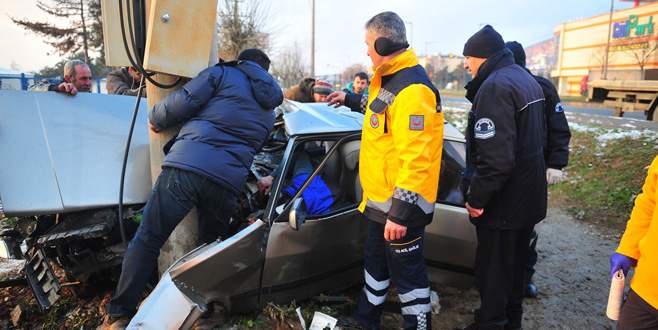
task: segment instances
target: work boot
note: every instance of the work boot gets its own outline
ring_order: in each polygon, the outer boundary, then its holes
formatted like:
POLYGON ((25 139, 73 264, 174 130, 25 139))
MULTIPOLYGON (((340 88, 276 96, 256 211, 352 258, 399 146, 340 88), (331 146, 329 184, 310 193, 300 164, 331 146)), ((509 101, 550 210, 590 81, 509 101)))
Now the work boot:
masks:
POLYGON ((529 282, 526 286, 524 293, 525 297, 528 298, 536 298, 538 294, 538 290, 535 284, 531 282, 529 282))
POLYGON ((96 330, 125 330, 131 320, 130 317, 112 317, 108 315, 107 315, 104 320, 103 324, 99 326, 98 326, 96 330))

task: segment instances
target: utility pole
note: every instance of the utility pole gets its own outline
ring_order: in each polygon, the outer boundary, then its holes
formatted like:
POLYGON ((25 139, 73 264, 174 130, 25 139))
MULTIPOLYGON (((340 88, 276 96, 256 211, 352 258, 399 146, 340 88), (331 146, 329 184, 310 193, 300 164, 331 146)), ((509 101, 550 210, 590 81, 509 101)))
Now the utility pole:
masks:
POLYGON ((610 37, 611 32, 612 18, 614 10, 614 0, 611 0, 610 5, 610 9, 608 27, 607 41, 604 54, 604 60, 602 74, 602 78, 603 80, 607 79, 608 63, 609 59, 610 37))
MULTIPOLYGON (((198 216, 196 208, 193 208, 179 224, 169 237, 161 249, 158 261, 158 271, 160 275, 177 260, 197 246, 198 240, 198 216)), ((164 159, 163 146, 179 132, 180 126, 156 133, 149 130, 149 144, 152 182, 154 185, 161 171, 162 163, 164 159)), ((154 105, 165 99, 172 92, 182 87, 182 83, 171 89, 161 89, 147 81, 146 86, 147 96, 147 109, 152 109, 154 105)), ((211 53, 209 59, 209 66, 216 64, 218 59, 217 29, 215 28, 213 32, 211 53)), ((162 74, 156 74, 154 77, 156 81, 166 84, 170 84, 176 81, 177 76, 162 74)))
POLYGON ((311 32, 310 63, 310 73, 311 77, 315 77, 315 0, 311 0, 311 32))

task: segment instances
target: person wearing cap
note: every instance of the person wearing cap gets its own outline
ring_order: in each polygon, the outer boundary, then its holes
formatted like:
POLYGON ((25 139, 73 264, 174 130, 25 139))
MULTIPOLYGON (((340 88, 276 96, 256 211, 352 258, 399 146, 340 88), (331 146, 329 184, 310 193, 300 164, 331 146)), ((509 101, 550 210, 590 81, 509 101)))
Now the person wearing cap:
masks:
POLYGON ((630 282, 630 289, 628 296, 621 309, 616 329, 620 330, 643 329, 658 329, 658 206, 658 155, 649 167, 647 176, 641 192, 635 199, 634 206, 619 245, 610 259, 610 277, 620 270, 627 276, 631 268, 635 268, 634 274, 630 282))
MULTIPOLYGON (((533 77, 541 87, 545 98, 544 109, 544 114, 547 127, 547 138, 544 148, 545 162, 547 167, 546 174, 546 180, 549 185, 558 183, 562 181, 564 177, 562 169, 567 166, 569 154, 569 143, 571 135, 568 124, 560 98, 555 87, 550 80, 540 76, 533 75, 533 77)), ((532 231, 529 249, 529 255, 526 267, 525 288, 525 296, 532 298, 537 296, 538 290, 532 279, 535 272, 534 267, 537 261, 538 255, 536 249, 538 237, 537 231, 532 231)), ((526 69, 526 55, 522 45, 515 41, 506 42, 506 47, 512 51, 516 64, 526 69)))
POLYGON ((440 96, 414 52, 408 46, 404 21, 394 12, 383 12, 372 17, 365 25, 365 38, 374 73, 369 88, 369 96, 338 91, 327 97, 330 105, 346 105, 354 111, 365 111, 359 161, 359 172, 363 195, 359 209, 368 221, 367 236, 364 249, 364 269, 365 285, 360 295, 355 317, 340 319, 344 328, 353 324, 370 329, 379 329, 381 316, 391 282, 395 285, 401 303, 404 329, 431 329, 429 280, 423 254, 425 226, 432 222, 439 178, 443 141, 444 116, 441 110, 440 96))
POLYGON ((253 157, 267 139, 276 119, 272 110, 283 102, 283 96, 280 86, 268 72, 270 61, 265 53, 257 49, 247 49, 240 53, 237 61, 223 62, 204 70, 181 88, 173 92, 149 111, 149 128, 155 132, 180 125, 182 126, 173 143, 166 153, 160 173, 144 209, 142 220, 124 255, 119 282, 107 308, 108 316, 104 323, 103 328, 120 329, 126 326, 146 288, 149 279, 155 270, 160 249, 174 229, 194 206, 199 210, 199 242, 205 243, 218 239, 228 239, 230 219, 238 203, 237 198, 244 188, 253 157))
POLYGON ((329 83, 325 81, 321 80, 316 80, 315 84, 314 84, 312 89, 314 102, 326 102, 327 98, 327 96, 331 94, 334 90, 333 86, 329 83))
POLYGON ((475 265, 476 286, 480 294, 481 305, 473 323, 467 329, 521 329, 524 276, 530 236, 535 224, 545 218, 546 212, 547 185, 545 176, 544 145, 546 140, 544 110, 544 97, 541 87, 526 70, 515 64, 513 54, 506 48, 502 36, 488 24, 468 39, 464 47, 465 67, 474 78, 466 85, 466 97, 473 104, 469 114, 466 134, 467 142, 467 165, 464 178, 466 206, 472 223, 476 226, 477 243, 475 265))
POLYGON ((333 92, 333 86, 328 82, 317 79, 307 77, 302 79, 298 84, 284 91, 284 97, 287 99, 303 103, 320 102, 326 102, 327 96, 333 92))

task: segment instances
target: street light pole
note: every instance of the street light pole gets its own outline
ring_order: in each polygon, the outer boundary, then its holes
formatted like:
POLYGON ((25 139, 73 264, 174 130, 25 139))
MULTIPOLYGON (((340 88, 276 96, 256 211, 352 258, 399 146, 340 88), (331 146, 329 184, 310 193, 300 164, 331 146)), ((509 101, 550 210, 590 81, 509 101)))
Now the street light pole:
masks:
POLYGON ((311 77, 315 77, 315 0, 311 0, 311 35, 310 60, 311 64, 310 65, 310 73, 311 77))
POLYGON ((608 26, 608 30, 607 41, 605 49, 604 58, 602 77, 603 80, 607 79, 608 63, 609 59, 610 37, 611 32, 612 18, 614 10, 614 0, 611 0, 608 26))

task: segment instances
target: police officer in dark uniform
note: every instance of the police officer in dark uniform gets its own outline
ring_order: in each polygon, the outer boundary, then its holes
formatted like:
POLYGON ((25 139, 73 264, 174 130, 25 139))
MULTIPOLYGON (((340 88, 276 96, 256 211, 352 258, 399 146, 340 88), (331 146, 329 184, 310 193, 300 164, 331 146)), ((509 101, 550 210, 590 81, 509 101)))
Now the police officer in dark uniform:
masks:
POLYGON ((528 72, 514 63, 513 53, 505 47, 504 39, 488 24, 470 38, 464 46, 465 66, 474 78, 466 85, 467 92, 466 96, 472 103, 467 129, 467 165, 465 182, 468 187, 466 208, 476 229, 478 241, 475 264, 476 285, 480 293, 481 305, 477 317, 478 322, 468 328, 489 329, 521 329, 522 305, 525 269, 530 235, 536 223, 545 218, 547 190, 545 175, 544 146, 546 139, 544 110, 544 96, 540 86, 528 72))
MULTIPOLYGON (((566 116, 557 91, 551 81, 541 76, 532 75, 539 84, 542 89, 544 95, 545 101, 544 113, 547 127, 547 138, 545 148, 545 160, 547 168, 546 176, 548 184, 554 184, 562 181, 563 177, 562 169, 567 166, 569 154, 569 143, 571 135, 566 116)), ((538 236, 536 231, 533 231, 531 235, 529 255, 526 268, 525 289, 525 297, 536 298, 538 290, 532 280, 535 271, 534 267, 537 261, 537 254, 536 247, 538 236)), ((516 64, 525 68, 526 64, 526 55, 522 45, 516 41, 506 42, 506 47, 512 51, 516 64)))

